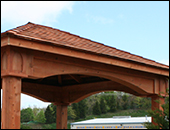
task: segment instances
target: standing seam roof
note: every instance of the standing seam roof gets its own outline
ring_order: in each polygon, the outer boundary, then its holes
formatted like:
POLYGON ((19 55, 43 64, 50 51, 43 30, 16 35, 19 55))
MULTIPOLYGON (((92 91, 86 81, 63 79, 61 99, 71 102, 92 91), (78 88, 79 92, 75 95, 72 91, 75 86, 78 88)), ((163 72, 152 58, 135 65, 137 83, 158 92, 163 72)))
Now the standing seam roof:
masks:
POLYGON ((53 43, 57 45, 61 45, 66 46, 73 48, 79 49, 80 50, 84 50, 97 53, 98 54, 102 54, 110 56, 117 57, 122 59, 129 60, 150 65, 167 69, 169 69, 169 66, 156 62, 152 60, 147 59, 137 55, 131 54, 131 53, 120 50, 113 47, 107 46, 101 43, 96 42, 89 39, 84 38, 77 35, 72 34, 68 32, 62 31, 58 29, 54 29, 54 28, 42 25, 36 24, 29 22, 25 25, 23 25, 7 31, 3 33, 1 33, 1 37, 2 37, 7 33, 11 33, 17 36, 26 37, 37 40, 49 42, 53 43))

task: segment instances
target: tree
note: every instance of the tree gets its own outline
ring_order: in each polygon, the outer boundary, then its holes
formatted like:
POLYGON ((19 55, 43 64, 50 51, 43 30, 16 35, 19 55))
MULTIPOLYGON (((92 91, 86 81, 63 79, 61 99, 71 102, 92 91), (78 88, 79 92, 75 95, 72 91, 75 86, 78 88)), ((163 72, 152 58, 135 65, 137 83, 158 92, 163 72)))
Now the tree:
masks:
POLYGON ((101 110, 99 104, 99 102, 97 100, 95 104, 93 107, 93 114, 96 115, 100 115, 101 114, 101 110))
POLYGON ((135 105, 137 109, 140 109, 142 107, 143 101, 142 103, 142 98, 140 97, 136 97, 134 100, 135 105))
POLYGON ((86 112, 87 108, 86 99, 84 99, 79 102, 78 103, 78 108, 79 114, 79 118, 85 118, 86 116, 86 112))
POLYGON ((27 109, 22 109, 21 112, 21 122, 26 122, 33 121, 34 117, 33 112, 31 108, 25 108, 27 109))
POLYGON ((71 105, 73 110, 74 111, 76 116, 75 119, 79 119, 79 114, 78 103, 74 103, 71 105))
POLYGON ((68 112, 68 120, 73 119, 77 118, 76 117, 75 111, 72 109, 72 106, 68 106, 67 110, 68 112))
POLYGON ((45 113, 46 123, 51 124, 49 123, 53 123, 54 119, 53 114, 54 113, 52 107, 49 105, 48 105, 45 111, 45 113))
POLYGON ((34 121, 36 121, 40 123, 45 123, 46 121, 45 114, 44 116, 44 112, 45 111, 41 110, 34 119, 34 121))
POLYGON ((50 107, 51 107, 53 112, 52 115, 53 119, 53 123, 56 123, 56 116, 57 106, 52 103, 51 105, 50 103, 50 107))
POLYGON ((107 106, 105 101, 103 97, 101 95, 100 100, 100 105, 101 113, 105 114, 107 111, 107 106))
POLYGON ((34 117, 39 113, 40 109, 41 108, 37 108, 34 104, 34 106, 32 110, 34 115, 34 117))
POLYGON ((167 91, 166 95, 168 95, 165 99, 165 104, 162 105, 163 110, 155 109, 157 110, 149 110, 148 113, 154 118, 154 122, 157 124, 150 123, 146 123, 144 124, 147 129, 169 129, 169 89, 167 89, 167 91))
POLYGON ((131 106, 127 104, 129 104, 128 101, 128 95, 126 94, 125 93, 122 97, 123 103, 122 107, 125 111, 126 110, 131 106))
POLYGON ((109 103, 110 101, 110 106, 109 104, 110 110, 108 111, 112 112, 115 112, 117 109, 117 104, 115 95, 111 95, 109 101, 110 99, 109 103))
MULTIPOLYGON (((97 100, 98 102, 101 96, 105 97, 104 96, 103 94, 102 94, 95 94, 86 98, 87 105, 87 109, 86 114, 91 115, 92 113, 93 107, 95 104, 97 100)), ((108 106, 107 107, 108 109, 108 106)))

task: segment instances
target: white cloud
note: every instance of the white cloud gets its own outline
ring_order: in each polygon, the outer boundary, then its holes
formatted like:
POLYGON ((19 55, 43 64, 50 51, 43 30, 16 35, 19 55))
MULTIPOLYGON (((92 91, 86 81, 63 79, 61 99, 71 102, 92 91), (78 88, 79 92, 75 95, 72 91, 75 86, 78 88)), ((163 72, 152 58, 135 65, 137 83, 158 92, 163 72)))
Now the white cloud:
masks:
POLYGON ((70 13, 72 13, 73 10, 72 7, 73 6, 75 2, 71 1, 1 1, 1 24, 5 24, 6 22, 14 25, 15 24, 21 25, 27 23, 28 21, 36 23, 42 23, 57 22, 57 18, 61 13, 61 12, 65 10, 69 12, 70 13))
POLYGON ((115 21, 112 19, 101 16, 96 16, 88 15, 87 13, 86 17, 88 22, 92 21, 91 20, 95 22, 96 23, 107 24, 111 24, 115 21))

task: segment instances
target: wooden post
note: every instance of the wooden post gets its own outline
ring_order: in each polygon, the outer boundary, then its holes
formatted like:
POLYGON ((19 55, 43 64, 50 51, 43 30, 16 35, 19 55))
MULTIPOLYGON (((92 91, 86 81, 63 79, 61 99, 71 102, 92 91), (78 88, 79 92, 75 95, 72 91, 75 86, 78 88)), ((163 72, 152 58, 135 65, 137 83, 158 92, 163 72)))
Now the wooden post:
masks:
POLYGON ((10 76, 8 77, 2 77, 2 88, 3 92, 2 107, 2 119, 1 129, 20 129, 20 106, 21 88, 21 78, 16 77, 12 77, 10 76))
POLYGON ((57 115, 56 122, 56 128, 59 129, 67 129, 67 106, 69 105, 57 105, 57 110, 56 117, 57 115))
MULTIPOLYGON (((158 96, 159 95, 155 95, 151 97, 152 101, 152 110, 159 109, 159 110, 163 110, 162 106, 161 105, 165 103, 165 99, 158 96), (160 102, 157 102, 158 101, 160 102)), ((156 124, 153 120, 153 116, 152 118, 152 123, 156 125, 156 124)))

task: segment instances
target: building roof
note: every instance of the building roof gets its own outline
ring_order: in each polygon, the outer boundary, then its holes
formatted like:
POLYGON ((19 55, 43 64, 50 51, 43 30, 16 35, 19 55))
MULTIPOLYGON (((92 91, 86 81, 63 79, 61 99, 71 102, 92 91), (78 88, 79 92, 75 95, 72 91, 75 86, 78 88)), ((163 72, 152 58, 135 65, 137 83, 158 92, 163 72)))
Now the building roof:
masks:
POLYGON ((128 52, 117 49, 116 48, 105 45, 98 42, 93 41, 89 39, 81 37, 77 35, 72 34, 68 32, 62 31, 61 30, 46 26, 32 23, 30 22, 26 23, 28 24, 23 25, 7 31, 3 33, 1 33, 1 38, 7 35, 7 34, 11 34, 15 36, 32 40, 37 40, 43 42, 48 42, 53 44, 56 45, 68 47, 75 49, 77 49, 81 51, 85 51, 94 53, 100 55, 106 55, 108 56, 120 58, 124 60, 128 60, 136 62, 153 66, 158 67, 164 68, 165 69, 169 69, 169 66, 167 65, 162 64, 149 59, 144 58, 140 56, 132 54, 128 52))
POLYGON ((151 117, 132 117, 128 118, 99 118, 93 119, 82 121, 71 123, 71 125, 96 125, 111 124, 139 124, 147 122, 151 122, 151 117))

